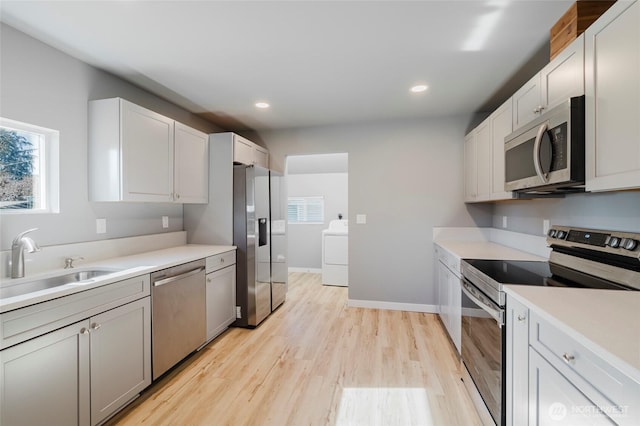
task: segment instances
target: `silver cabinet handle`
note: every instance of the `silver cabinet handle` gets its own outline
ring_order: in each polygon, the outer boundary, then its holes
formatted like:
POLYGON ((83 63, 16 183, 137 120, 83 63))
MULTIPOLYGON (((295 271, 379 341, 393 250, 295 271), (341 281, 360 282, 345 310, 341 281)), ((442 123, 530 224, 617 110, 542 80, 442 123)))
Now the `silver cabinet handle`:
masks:
POLYGON ((93 323, 91 326, 92 331, 93 330, 97 330, 101 328, 101 324, 97 323, 93 323))
POLYGON ((517 318, 518 321, 522 322, 526 320, 526 315, 518 315, 517 318))
POLYGON ((83 327, 82 329, 81 327, 80 334, 89 334, 90 332, 87 328, 83 327))
POLYGON ((190 271, 171 277, 161 280, 157 281, 153 283, 153 286, 159 286, 167 284, 187 277, 193 275, 194 275, 202 271, 204 271, 205 267, 200 267, 190 271))
POLYGON ((565 362, 565 363, 569 364, 575 360, 575 356, 564 353, 562 356, 562 357, 565 362))

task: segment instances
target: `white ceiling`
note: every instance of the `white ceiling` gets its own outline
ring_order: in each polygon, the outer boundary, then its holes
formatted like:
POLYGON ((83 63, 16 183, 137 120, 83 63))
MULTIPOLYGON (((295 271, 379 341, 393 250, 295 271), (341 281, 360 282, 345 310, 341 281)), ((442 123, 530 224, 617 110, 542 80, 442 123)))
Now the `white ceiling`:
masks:
POLYGON ((248 128, 257 130, 403 118, 428 117, 475 112, 498 92, 513 75, 548 39, 548 30, 574 1, 570 0, 409 1, 39 1, 2 0, 0 4, 0 19, 7 24, 97 67, 113 72, 195 113, 201 113, 228 129, 248 128), (409 93, 409 87, 418 83, 430 85, 423 94, 409 93), (272 106, 266 110, 255 109, 254 102, 265 99, 272 106))

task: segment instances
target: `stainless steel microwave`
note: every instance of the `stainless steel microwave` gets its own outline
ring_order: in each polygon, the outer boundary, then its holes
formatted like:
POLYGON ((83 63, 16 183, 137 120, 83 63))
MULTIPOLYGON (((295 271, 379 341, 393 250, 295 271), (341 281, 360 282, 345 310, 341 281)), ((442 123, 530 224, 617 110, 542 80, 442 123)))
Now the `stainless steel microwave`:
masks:
POLYGON ((526 193, 549 194, 547 193, 584 191, 585 171, 585 117, 584 96, 571 98, 562 104, 551 109, 533 121, 517 130, 505 138, 505 190, 526 193))

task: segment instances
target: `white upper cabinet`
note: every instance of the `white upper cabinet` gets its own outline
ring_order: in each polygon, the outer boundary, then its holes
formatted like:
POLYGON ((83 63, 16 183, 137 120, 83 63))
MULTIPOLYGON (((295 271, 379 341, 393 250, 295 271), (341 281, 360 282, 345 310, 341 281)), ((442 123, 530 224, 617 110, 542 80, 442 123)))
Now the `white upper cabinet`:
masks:
POLYGON ((539 113, 541 105, 541 94, 540 73, 538 73, 520 88, 513 96, 513 128, 517 129, 531 121, 537 117, 539 113))
POLYGON ((257 165, 268 169, 268 151, 245 138, 236 134, 233 134, 233 162, 249 165, 257 165))
POLYGON ((89 198, 93 201, 172 202, 206 202, 208 169, 207 156, 207 138, 205 134, 178 123, 171 119, 120 98, 89 101, 89 198))
POLYGON ((501 200, 513 198, 513 193, 505 190, 505 137, 509 135, 513 130, 512 123, 512 98, 509 98, 506 102, 490 115, 489 119, 491 128, 492 150, 492 165, 491 200, 501 200))
POLYGON ((586 190, 591 191, 604 191, 624 189, 640 188, 640 6, 639 2, 618 1, 593 24, 585 31, 586 117, 586 190))
POLYGON ((512 98, 510 98, 471 132, 466 136, 464 144, 465 166, 464 170, 465 176, 465 187, 464 198, 465 202, 481 202, 503 200, 513 198, 513 193, 504 191, 505 181, 505 165, 504 138, 512 132, 512 98))
POLYGON ((175 158, 175 168, 174 189, 176 201, 183 203, 207 203, 208 199, 208 135, 177 122, 175 124, 175 146, 174 150, 175 158))
POLYGON ((476 201, 477 195, 477 171, 476 148, 475 136, 476 134, 475 129, 465 137, 464 144, 464 202, 472 202, 476 201))
POLYGON ((581 35, 568 46, 546 66, 513 95, 513 126, 514 130, 528 123, 546 111, 566 101, 571 97, 583 95, 585 90, 584 85, 584 35, 581 35))
POLYGON ((540 77, 540 81, 542 108, 541 113, 565 102, 571 97, 580 96, 585 93, 584 80, 584 35, 580 35, 554 58, 541 72, 540 77))
POLYGON ((476 154, 476 164, 477 187, 476 201, 485 201, 491 199, 492 161, 492 151, 491 128, 489 120, 486 120, 477 127, 475 132, 476 154))

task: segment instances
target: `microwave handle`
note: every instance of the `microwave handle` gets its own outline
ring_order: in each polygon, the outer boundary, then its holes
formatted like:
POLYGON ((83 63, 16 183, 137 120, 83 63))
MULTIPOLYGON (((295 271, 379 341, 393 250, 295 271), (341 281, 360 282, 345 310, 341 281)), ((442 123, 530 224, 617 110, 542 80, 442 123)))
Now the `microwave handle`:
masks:
POLYGON ((533 155, 534 166, 537 174, 542 180, 544 184, 548 183, 548 173, 543 173, 540 159, 541 143, 544 135, 548 128, 548 123, 543 123, 539 128, 534 144, 533 155))

